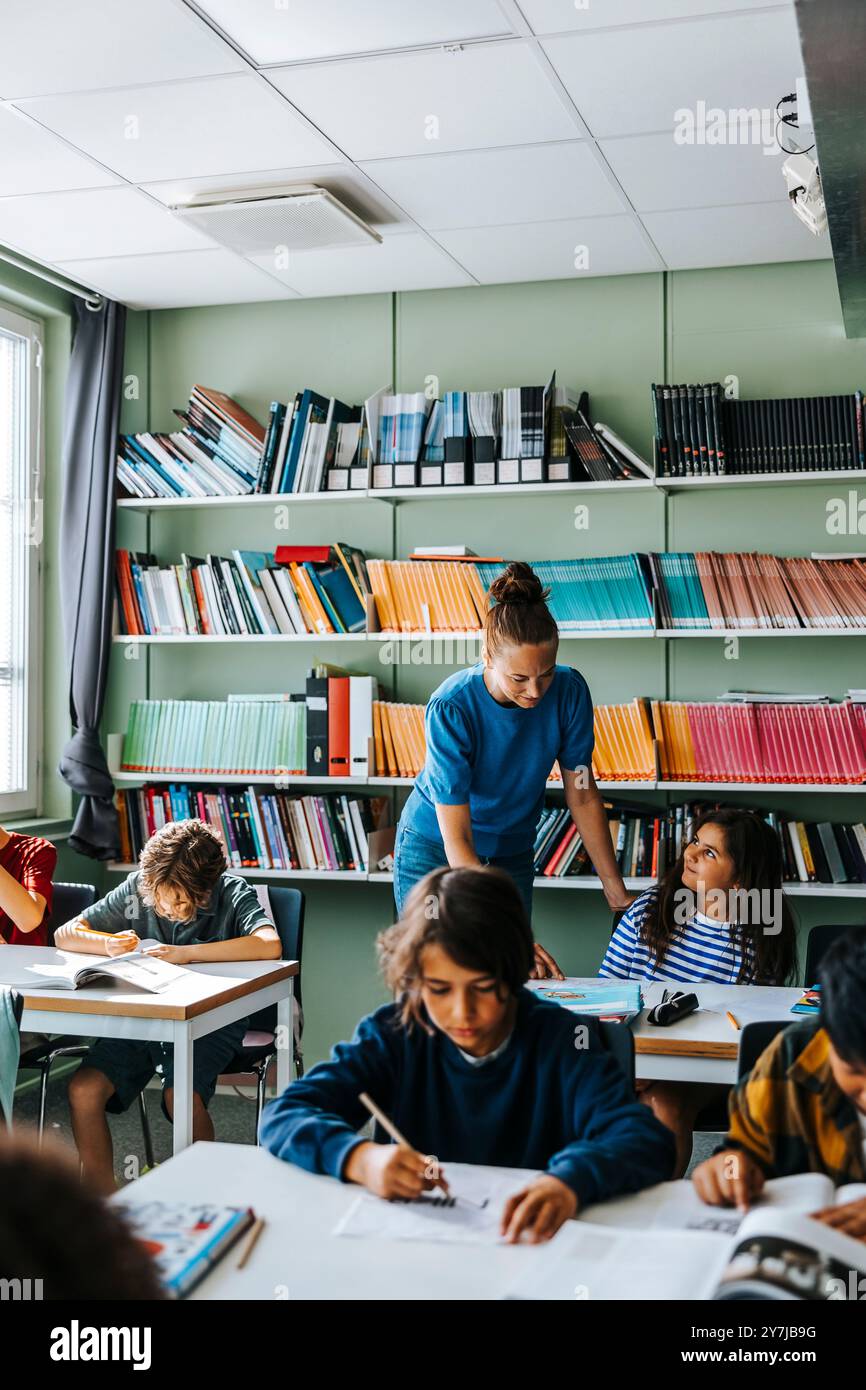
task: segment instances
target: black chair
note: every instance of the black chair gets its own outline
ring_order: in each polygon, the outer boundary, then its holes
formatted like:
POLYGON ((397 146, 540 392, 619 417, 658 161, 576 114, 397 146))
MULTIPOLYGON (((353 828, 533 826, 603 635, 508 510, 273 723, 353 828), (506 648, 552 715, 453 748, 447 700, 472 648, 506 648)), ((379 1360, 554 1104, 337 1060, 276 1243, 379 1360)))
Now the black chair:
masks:
MULTIPOLYGON (((255 1142, 258 1143, 258 1127, 265 1098, 268 1070, 276 1055, 277 1006, 273 1005, 250 1016, 243 1047, 218 1079, 218 1084, 239 1085, 254 1079, 256 1084, 255 1142)), ((282 960, 298 960, 299 972, 293 982, 293 991, 297 1004, 299 1026, 295 1040, 295 1066, 298 1079, 304 1074, 303 1059, 300 1044, 303 1024, 301 982, 305 902, 303 893, 297 888, 268 887, 268 894, 273 922, 280 938, 282 960)), ((138 1096, 147 1166, 153 1167, 153 1151, 144 1090, 138 1096)))
POLYGON ((742 1029, 739 1044, 737 1073, 739 1082, 750 1073, 758 1059, 779 1032, 789 1026, 793 1019, 788 1019, 747 1023, 742 1029))
POLYGON ((603 1046, 618 1063, 626 1076, 630 1089, 634 1092, 635 1082, 635 1049, 634 1036, 629 1024, 606 1020, 599 1020, 598 1025, 599 1033, 603 1046))
POLYGON ((816 925, 809 930, 807 941, 804 984, 808 988, 815 984, 817 979, 817 968, 821 959, 831 945, 839 938, 852 929, 851 925, 816 925))
MULTIPOLYGON (((11 1005, 12 1015, 16 1028, 20 1030, 21 1018, 22 1019, 24 998, 22 993, 16 989, 10 986, 0 986, 0 996, 7 995, 11 1005)), ((11 1129, 11 1112, 7 1126, 11 1129)))
MULTIPOLYGON (((53 1064, 60 1057, 83 1057, 89 1048, 79 1037, 64 1035, 36 1045, 22 1054, 19 1061, 19 1070, 37 1070, 40 1074, 40 1093, 37 1131, 40 1144, 43 1134, 48 1082, 53 1064)), ((56 927, 78 916, 97 901, 99 895, 93 884, 54 883, 52 909, 49 920, 49 940, 52 945, 56 927)))

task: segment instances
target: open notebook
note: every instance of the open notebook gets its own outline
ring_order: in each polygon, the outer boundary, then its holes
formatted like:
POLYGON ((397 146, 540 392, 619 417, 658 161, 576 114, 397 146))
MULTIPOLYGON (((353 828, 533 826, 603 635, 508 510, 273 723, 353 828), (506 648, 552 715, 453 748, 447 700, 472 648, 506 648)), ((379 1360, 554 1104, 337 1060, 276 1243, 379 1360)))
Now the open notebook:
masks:
POLYGON ((737 1299, 829 1301, 857 1300, 866 1292, 866 1244, 810 1218, 808 1212, 866 1197, 866 1184, 853 1184, 837 1189, 823 1175, 809 1174, 768 1182, 764 1197, 746 1214, 708 1206, 684 1190, 692 1184, 672 1184, 650 1230, 632 1230, 580 1220, 568 1223, 547 1250, 539 1246, 506 1297, 533 1300, 720 1300, 737 1299))
POLYGON ((75 990, 94 982, 99 983, 114 980, 142 988, 152 993, 159 993, 171 986, 176 980, 188 974, 185 969, 153 957, 147 950, 137 950, 114 958, 104 956, 67 952, 60 952, 65 958, 63 963, 32 964, 26 967, 27 973, 34 977, 21 984, 19 988, 75 990))

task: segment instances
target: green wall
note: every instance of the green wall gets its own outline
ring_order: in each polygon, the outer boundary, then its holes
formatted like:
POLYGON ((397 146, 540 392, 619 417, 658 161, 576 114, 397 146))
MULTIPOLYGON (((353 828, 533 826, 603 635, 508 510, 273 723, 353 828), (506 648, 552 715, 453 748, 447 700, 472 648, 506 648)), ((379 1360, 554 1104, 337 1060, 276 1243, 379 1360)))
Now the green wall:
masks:
MULTIPOLYGON (((137 379, 137 398, 124 403, 124 429, 171 429, 194 381, 224 389, 262 420, 272 399, 285 400, 306 385, 356 401, 392 380, 397 390, 421 389, 434 376, 438 391, 546 381, 554 367, 561 384, 589 390, 594 413, 649 456, 651 436, 650 381, 739 378, 742 396, 843 392, 866 384, 866 344, 844 339, 832 264, 797 264, 143 313, 130 315, 126 372, 137 379)), ((270 549, 282 541, 352 540, 373 554, 405 556, 413 545, 464 542, 477 551, 528 559, 653 549, 762 548, 784 553, 863 548, 863 541, 826 535, 825 505, 840 489, 832 484, 683 492, 592 495, 587 529, 575 530, 575 498, 555 495, 353 505, 344 502, 288 507, 288 533, 283 508, 120 515, 119 544, 155 550, 161 562, 234 546, 270 549)), ((733 661, 718 638, 679 642, 564 640, 560 658, 582 669, 598 702, 634 696, 713 697, 730 687, 796 690, 819 686, 836 696, 866 680, 860 641, 842 638, 743 640, 733 661)), ((374 933, 392 919, 390 886, 306 883, 308 918, 304 978, 307 1060, 317 1060, 384 996, 375 976, 374 933)), ((311 655, 308 648, 271 646, 236 651, 116 647, 104 728, 122 731, 129 700, 146 694, 214 698, 236 691, 299 689, 311 655)), ((595 971, 607 938, 611 919, 599 892, 544 890, 535 894, 535 931, 570 974, 595 971)), ((453 667, 379 665, 379 648, 322 643, 315 654, 355 671, 374 670, 398 698, 422 701, 453 667)), ((830 819, 864 818, 866 796, 839 795, 771 797, 773 806, 830 819)), ((818 921, 866 921, 864 900, 816 901, 792 900, 803 930, 818 921)), ((662 793, 635 798, 663 805, 662 793)))

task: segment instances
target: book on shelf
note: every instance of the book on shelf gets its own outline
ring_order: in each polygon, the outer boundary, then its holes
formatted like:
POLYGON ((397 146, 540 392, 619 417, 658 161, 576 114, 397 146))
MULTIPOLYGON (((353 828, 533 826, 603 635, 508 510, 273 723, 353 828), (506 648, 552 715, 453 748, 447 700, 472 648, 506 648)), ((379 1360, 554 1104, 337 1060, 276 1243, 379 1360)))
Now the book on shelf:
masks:
MULTIPOLYGON (((676 863, 690 837, 695 817, 733 803, 699 800, 661 808, 635 806, 612 801, 604 801, 615 859, 624 878, 646 879, 648 884, 664 875, 676 863)), ((784 883, 866 884, 866 824, 803 821, 774 810, 758 812, 778 837, 782 864, 782 879, 784 883)), ((560 878, 595 875, 595 869, 581 841, 568 808, 550 803, 543 808, 536 833, 534 849, 535 872, 537 876, 560 878)))
POLYGON ((727 399, 719 382, 694 385, 653 384, 651 390, 655 427, 656 475, 667 479, 832 471, 864 469, 863 394, 860 390, 844 395, 759 400, 727 399))
POLYGON ((198 818, 213 827, 222 842, 229 869, 369 872, 368 836, 389 823, 390 805, 386 798, 349 796, 334 792, 317 795, 292 795, 281 790, 265 791, 257 787, 221 787, 210 790, 179 782, 168 789, 150 786, 117 792, 116 801, 119 819, 121 852, 126 862, 134 864, 151 835, 167 822, 198 818))
POLYGON ((116 464, 117 481, 120 491, 128 497, 157 498, 243 496, 254 490, 266 442, 266 429, 226 394, 196 384, 193 388, 186 411, 175 411, 185 428, 172 432, 146 432, 120 436, 116 464))
POLYGON ((278 546, 275 553, 235 549, 229 557, 212 554, 202 557, 183 553, 180 563, 160 567, 152 554, 119 549, 116 554, 116 589, 119 629, 127 634, 198 635, 343 634, 366 629, 368 579, 364 552, 343 542, 319 546, 278 546))

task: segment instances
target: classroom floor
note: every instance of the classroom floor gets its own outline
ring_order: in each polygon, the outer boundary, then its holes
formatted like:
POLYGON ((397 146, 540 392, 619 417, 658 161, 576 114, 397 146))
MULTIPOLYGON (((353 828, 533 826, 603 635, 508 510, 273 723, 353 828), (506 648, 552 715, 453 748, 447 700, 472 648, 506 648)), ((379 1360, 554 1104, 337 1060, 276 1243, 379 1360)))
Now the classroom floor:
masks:
MULTIPOLYGON (((109 1115, 115 1154, 115 1171, 119 1181, 128 1181, 141 1174, 145 1166, 144 1151, 138 1110, 136 1106, 120 1116, 109 1115)), ((209 1106, 217 1138, 221 1142, 250 1143, 254 1141, 255 1103, 238 1095, 217 1093, 209 1106)), ((49 1083, 45 1129, 71 1145, 73 1141, 66 1092, 66 1077, 49 1083)), ((147 1106, 155 1159, 158 1163, 171 1157, 171 1129, 162 1114, 158 1090, 147 1090, 147 1106)), ((14 1117, 16 1124, 34 1126, 38 1113, 38 1090, 34 1087, 16 1095, 14 1117)), ((710 1155, 720 1140, 714 1133, 695 1134, 691 1168, 710 1155)))

